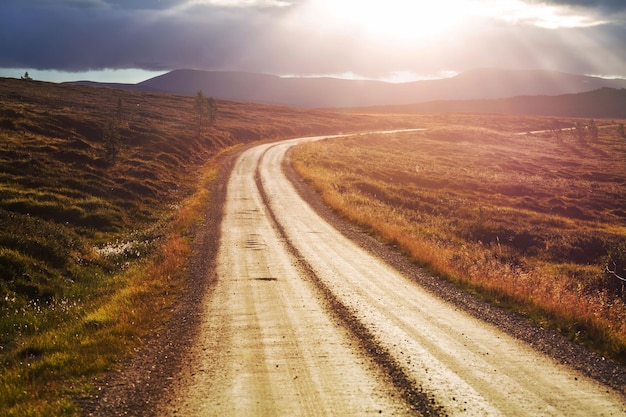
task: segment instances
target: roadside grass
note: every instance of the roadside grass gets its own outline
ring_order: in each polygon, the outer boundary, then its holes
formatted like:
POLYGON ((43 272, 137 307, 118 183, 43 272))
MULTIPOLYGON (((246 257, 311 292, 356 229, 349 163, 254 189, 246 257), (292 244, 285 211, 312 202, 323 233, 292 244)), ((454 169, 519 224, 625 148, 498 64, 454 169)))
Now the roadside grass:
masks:
POLYGON ((205 208, 211 203, 210 186, 216 177, 218 153, 256 140, 417 125, 417 117, 353 115, 230 102, 218 100, 217 119, 198 136, 193 97, 123 91, 0 78, 0 409, 6 416, 54 416, 79 414, 79 399, 85 396, 102 374, 133 353, 167 320, 188 278, 187 262, 193 230, 201 224, 205 208))
MULTIPOLYGON (((8 407, 7 415, 23 416, 74 415, 80 412, 74 400, 88 394, 96 377, 141 346, 143 338, 147 337, 166 320, 184 284, 186 263, 191 250, 188 233, 191 227, 200 221, 201 209, 193 212, 186 209, 188 205, 199 209, 208 203, 209 197, 205 184, 215 177, 216 167, 211 166, 203 170, 202 179, 196 192, 182 202, 181 207, 175 214, 161 242, 152 254, 137 261, 121 272, 107 277, 88 293, 96 299, 88 301, 76 300, 69 306, 67 301, 54 309, 62 311, 59 317, 53 320, 58 327, 37 332, 20 340, 18 348, 4 358, 5 371, 0 377, 0 385, 7 397, 0 395, 0 402, 8 407)), ((48 305, 42 309, 34 303, 35 311, 45 314, 44 309, 53 307, 48 305)))
MULTIPOLYGON (((525 315, 541 325, 555 328, 568 337, 622 363, 626 363, 626 293, 622 282, 606 272, 610 255, 622 262, 626 256, 626 149, 613 121, 599 121, 601 140, 582 142, 564 131, 559 142, 549 132, 525 133, 547 129, 552 120, 546 118, 487 115, 442 115, 430 118, 427 131, 386 135, 357 136, 303 144, 295 150, 292 159, 297 172, 312 183, 329 206, 389 244, 395 245, 420 265, 493 303, 525 315)), ((562 123, 572 125, 578 120, 571 119, 562 123)))

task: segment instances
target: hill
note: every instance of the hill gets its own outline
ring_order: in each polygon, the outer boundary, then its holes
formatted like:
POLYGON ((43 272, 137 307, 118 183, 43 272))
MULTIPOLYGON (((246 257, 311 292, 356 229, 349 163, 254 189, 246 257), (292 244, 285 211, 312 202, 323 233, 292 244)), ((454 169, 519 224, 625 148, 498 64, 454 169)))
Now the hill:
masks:
POLYGON ((200 89, 206 96, 239 101, 285 105, 310 108, 335 108, 389 105, 403 105, 438 100, 467 100, 492 99, 526 95, 557 95, 583 92, 603 88, 626 88, 626 80, 575 75, 552 71, 520 71, 496 69, 477 69, 463 73, 451 78, 400 83, 360 80, 349 80, 333 78, 283 78, 271 75, 239 72, 216 72, 180 69, 170 72, 136 84, 105 84, 105 86, 132 90, 165 92, 186 95, 195 95, 200 89))
POLYGON ((25 302, 37 298, 51 299, 65 292, 64 288, 69 279, 75 282, 73 258, 88 256, 83 251, 89 246, 101 245, 126 235, 129 231, 152 227, 169 204, 178 201, 185 193, 196 170, 210 157, 226 147, 266 138, 335 133, 340 131, 397 126, 394 117, 384 119, 361 115, 348 115, 325 111, 308 111, 279 107, 218 101, 217 120, 198 135, 198 116, 194 109, 194 98, 152 93, 145 93, 0 78, 0 225, 0 288, 3 294, 14 294, 25 302), (56 247, 65 234, 79 246, 56 247), (50 241, 38 233, 46 231, 57 235, 58 239, 50 241), (30 230, 28 237, 19 230, 30 230))
POLYGON ((406 118, 342 114, 217 100, 216 120, 199 133, 195 99, 189 97, 0 78, 0 388, 0 405, 5 415, 76 415, 75 398, 85 395, 93 378, 136 349, 169 315, 174 302, 188 281, 188 260, 195 224, 202 221, 206 227, 217 223, 213 217, 205 217, 206 207, 210 205, 210 190, 218 169, 214 156, 228 148, 261 139, 407 126, 406 118))
POLYGON ((381 106, 353 109, 358 112, 395 113, 489 113, 537 115, 545 116, 564 117, 622 118, 626 118, 626 89, 605 88, 581 93, 559 95, 555 96, 522 96, 507 98, 487 100, 444 100, 396 106, 381 106))

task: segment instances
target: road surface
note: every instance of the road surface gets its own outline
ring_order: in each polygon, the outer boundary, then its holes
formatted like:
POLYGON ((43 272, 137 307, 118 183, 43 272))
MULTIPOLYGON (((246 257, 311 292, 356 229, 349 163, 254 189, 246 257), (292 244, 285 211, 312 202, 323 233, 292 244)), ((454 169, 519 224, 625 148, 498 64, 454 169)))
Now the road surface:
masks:
POLYGON ((381 260, 360 248, 317 215, 301 198, 280 168, 287 150, 301 141, 320 138, 304 138, 252 147, 241 154, 229 179, 217 264, 218 283, 204 301, 204 314, 198 343, 171 399, 159 408, 162 415, 204 416, 301 416, 422 415, 505 416, 621 416, 626 414, 626 403, 620 394, 542 355, 494 327, 469 316, 433 296, 381 260))

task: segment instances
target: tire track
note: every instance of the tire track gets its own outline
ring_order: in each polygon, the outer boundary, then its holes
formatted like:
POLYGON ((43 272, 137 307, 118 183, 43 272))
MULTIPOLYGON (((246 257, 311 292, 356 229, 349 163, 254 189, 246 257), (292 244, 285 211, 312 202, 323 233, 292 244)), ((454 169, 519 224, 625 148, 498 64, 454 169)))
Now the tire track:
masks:
POLYGON ((267 150, 259 170, 259 180, 265 191, 265 198, 277 223, 282 224, 282 232, 302 258, 306 259, 312 273, 335 301, 336 307, 345 309, 353 322, 366 329, 359 331, 364 339, 373 340, 373 349, 388 357, 404 375, 403 379, 411 382, 413 391, 420 392, 420 387, 451 415, 622 415, 626 409, 621 395, 566 367, 559 365, 497 329, 465 314, 427 293, 411 281, 355 245, 317 216, 301 199, 281 170, 281 164, 287 149, 297 143, 293 141, 276 144, 267 150))
POLYGON ((163 402, 160 415, 211 416, 270 416, 393 415, 415 415, 364 352, 359 349, 351 334, 329 317, 312 284, 286 246, 264 204, 254 178, 263 147, 256 147, 242 153, 229 180, 217 261, 217 283, 204 303, 200 333, 185 370, 177 376, 178 383, 169 400, 163 402))
POLYGON ((403 398, 409 405, 411 409, 423 416, 441 416, 446 415, 442 407, 437 405, 433 396, 426 393, 418 382, 410 377, 397 362, 386 348, 376 341, 376 337, 362 323, 351 309, 341 302, 324 281, 317 276, 314 269, 300 253, 289 239, 283 227, 277 220, 260 178, 260 173, 257 167, 255 179, 262 198, 281 236, 287 244, 290 251, 302 266, 323 297, 327 304, 329 313, 337 317, 357 338, 361 346, 385 373, 390 376, 390 381, 401 394, 403 398))

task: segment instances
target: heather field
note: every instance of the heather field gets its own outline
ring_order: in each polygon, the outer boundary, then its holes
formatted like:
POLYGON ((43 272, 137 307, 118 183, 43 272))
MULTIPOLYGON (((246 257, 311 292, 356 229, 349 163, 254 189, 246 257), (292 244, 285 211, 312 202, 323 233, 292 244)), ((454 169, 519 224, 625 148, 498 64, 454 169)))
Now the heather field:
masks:
POLYGON ((77 415, 77 399, 89 392, 95 380, 124 358, 136 352, 167 319, 189 279, 188 263, 194 231, 204 220, 204 214, 211 202, 210 188, 218 173, 220 152, 258 140, 276 140, 287 137, 405 126, 407 117, 380 117, 299 110, 217 100, 213 122, 205 114, 202 129, 196 98, 0 78, 0 407, 2 416, 77 415))
POLYGON ((310 181, 332 208, 389 244, 396 245, 418 264, 493 303, 525 315, 541 325, 555 328, 570 338, 622 363, 626 362, 626 293, 623 280, 626 262, 626 139, 619 125, 624 121, 576 119, 556 121, 548 118, 488 115, 450 115, 425 117, 424 131, 390 134, 363 135, 304 144, 294 152, 293 163, 298 172, 310 181))

